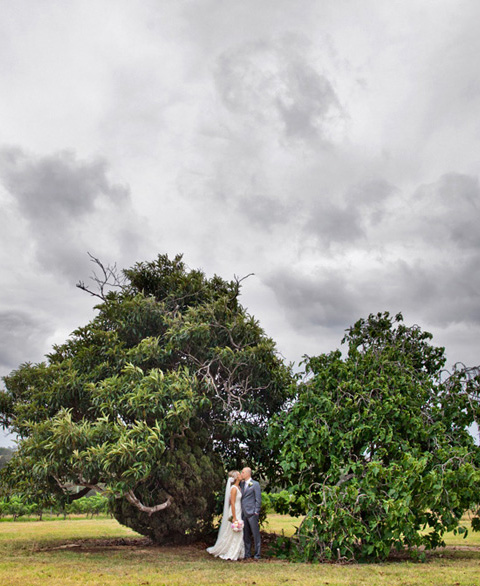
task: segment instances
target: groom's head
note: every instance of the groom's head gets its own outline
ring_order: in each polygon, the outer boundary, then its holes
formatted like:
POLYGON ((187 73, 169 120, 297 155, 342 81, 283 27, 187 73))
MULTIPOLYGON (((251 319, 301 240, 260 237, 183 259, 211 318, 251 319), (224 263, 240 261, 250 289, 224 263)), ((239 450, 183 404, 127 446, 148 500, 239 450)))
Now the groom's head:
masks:
POLYGON ((243 468, 241 473, 243 481, 244 480, 249 480, 251 477, 251 472, 252 474, 251 468, 247 467, 246 467, 244 468, 243 468))

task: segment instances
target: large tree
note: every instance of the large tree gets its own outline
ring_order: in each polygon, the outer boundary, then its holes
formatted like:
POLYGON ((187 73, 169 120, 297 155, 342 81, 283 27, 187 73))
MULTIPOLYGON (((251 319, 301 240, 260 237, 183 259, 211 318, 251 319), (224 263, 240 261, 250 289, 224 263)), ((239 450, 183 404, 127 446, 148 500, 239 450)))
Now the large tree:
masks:
POLYGON ((216 276, 209 279, 201 271, 188 269, 179 255, 172 260, 160 255, 156 261, 138 264, 123 273, 123 280, 117 280, 117 274, 99 263, 105 278, 98 278, 99 290, 91 293, 101 298, 97 316, 87 325, 76 330, 65 343, 55 347, 42 364, 24 364, 4 379, 7 391, 0 393, 0 423, 17 433, 20 439, 16 454, 3 472, 4 484, 31 498, 72 500, 95 486, 110 495, 117 520, 160 542, 179 542, 194 539, 211 523, 216 489, 220 489, 226 465, 239 465, 244 462, 268 468, 272 456, 265 446, 265 433, 269 418, 281 408, 288 396, 291 373, 277 353, 274 342, 266 336, 256 320, 239 303, 241 279, 228 282, 216 276), (81 486, 84 490, 75 495, 71 488, 81 486), (110 283, 119 287, 113 291, 106 286, 110 283))
POLYGON ((291 555, 307 560, 385 558, 393 548, 431 548, 440 545, 445 531, 458 530, 462 514, 480 501, 480 449, 469 432, 473 423, 480 420, 479 370, 458 367, 450 374, 444 371, 444 349, 430 345, 431 335, 416 326, 406 327, 400 314, 394 318, 386 313, 359 320, 346 334, 348 349, 345 357, 338 351, 306 359, 305 380, 299 387, 298 397, 290 410, 277 416, 271 427, 272 446, 280 452, 281 470, 293 496, 284 508, 289 512, 306 515, 291 546, 291 555))

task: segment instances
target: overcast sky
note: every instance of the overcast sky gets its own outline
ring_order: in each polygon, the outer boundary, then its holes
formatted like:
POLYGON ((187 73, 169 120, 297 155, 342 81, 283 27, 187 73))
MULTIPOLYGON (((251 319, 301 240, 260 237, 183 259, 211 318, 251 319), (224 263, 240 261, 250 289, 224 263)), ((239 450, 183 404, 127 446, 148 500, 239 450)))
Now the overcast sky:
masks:
MULTIPOLYGON (((38 362, 51 347, 94 316, 94 299, 74 287, 77 281, 89 279, 92 267, 86 252, 122 267, 166 253, 183 253, 187 265, 228 279, 254 272, 244 285, 242 302, 260 321, 288 361, 336 349, 347 326, 375 311, 403 312, 407 324, 416 323, 434 334, 434 344, 446 346, 449 363, 479 364, 480 316, 480 34, 480 3, 476 0, 146 0, 18 0, 0 3, 0 330, 0 377, 26 361, 38 362)), ((10 441, 0 433, 0 446, 10 441)))

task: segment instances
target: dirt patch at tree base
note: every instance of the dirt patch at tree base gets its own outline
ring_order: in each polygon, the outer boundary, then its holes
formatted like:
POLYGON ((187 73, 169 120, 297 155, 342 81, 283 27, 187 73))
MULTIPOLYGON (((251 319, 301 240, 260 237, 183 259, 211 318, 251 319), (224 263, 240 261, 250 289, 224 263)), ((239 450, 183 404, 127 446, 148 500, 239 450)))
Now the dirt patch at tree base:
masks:
MULTIPOLYGON (((203 557, 206 549, 211 543, 202 542, 186 545, 157 545, 149 537, 123 537, 119 538, 80 539, 63 543, 59 545, 39 547, 36 551, 46 552, 51 551, 74 550, 80 553, 104 553, 108 551, 120 551, 135 555, 153 555, 162 552, 188 559, 203 557)), ((467 545, 463 546, 456 545, 425 552, 426 559, 422 560, 426 562, 440 558, 452 558, 457 557, 457 552, 480 554, 480 546, 467 545)), ((416 561, 410 551, 395 552, 388 557, 387 562, 397 562, 416 561)), ((267 552, 269 545, 276 540, 276 534, 262 534, 262 549, 267 552)), ((270 556, 263 555, 261 563, 283 562, 288 561, 270 556)))

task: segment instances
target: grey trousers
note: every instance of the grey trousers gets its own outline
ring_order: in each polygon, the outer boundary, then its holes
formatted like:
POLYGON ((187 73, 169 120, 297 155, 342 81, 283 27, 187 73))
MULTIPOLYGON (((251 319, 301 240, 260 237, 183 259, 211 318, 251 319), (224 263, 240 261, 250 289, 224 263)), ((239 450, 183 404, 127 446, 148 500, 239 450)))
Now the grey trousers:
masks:
POLYGON ((254 514, 248 517, 244 516, 244 529, 243 533, 245 549, 245 558, 250 558, 251 556, 252 534, 255 548, 254 558, 260 558, 261 544, 261 540, 259 526, 259 516, 254 514))

